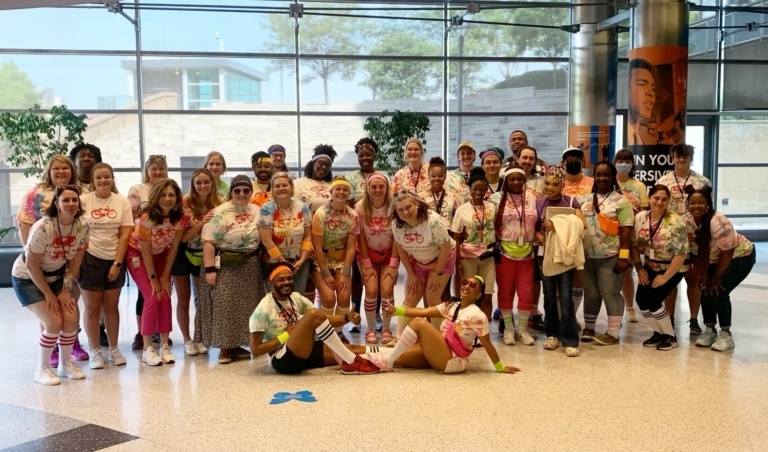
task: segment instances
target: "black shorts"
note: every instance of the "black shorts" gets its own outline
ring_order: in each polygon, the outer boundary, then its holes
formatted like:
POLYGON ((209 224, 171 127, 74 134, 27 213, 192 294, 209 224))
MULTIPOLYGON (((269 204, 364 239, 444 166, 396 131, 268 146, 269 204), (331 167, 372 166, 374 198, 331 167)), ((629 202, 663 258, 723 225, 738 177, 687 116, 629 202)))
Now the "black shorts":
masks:
POLYGON ((296 357, 290 349, 286 345, 284 353, 280 358, 271 358, 272 367, 280 374, 298 374, 305 370, 307 370, 324 367, 324 344, 320 341, 315 341, 310 356, 305 359, 296 357))
MULTIPOLYGON (((542 276, 543 276, 541 264, 543 261, 543 257, 539 256, 537 256, 535 262, 536 262, 534 266, 534 281, 537 282, 541 282, 542 280, 542 276)), ((538 248, 534 246, 535 255, 537 255, 538 248)))
POLYGON ((79 287, 84 290, 98 292, 116 289, 120 289, 125 285, 126 277, 126 265, 120 266, 120 271, 115 281, 110 282, 107 277, 114 263, 114 259, 102 259, 94 256, 88 252, 85 252, 80 269, 80 278, 78 282, 79 287))
POLYGON ((193 264, 186 255, 187 248, 185 243, 180 243, 177 253, 171 268, 171 276, 187 276, 191 275, 196 276, 200 276, 201 267, 193 264))

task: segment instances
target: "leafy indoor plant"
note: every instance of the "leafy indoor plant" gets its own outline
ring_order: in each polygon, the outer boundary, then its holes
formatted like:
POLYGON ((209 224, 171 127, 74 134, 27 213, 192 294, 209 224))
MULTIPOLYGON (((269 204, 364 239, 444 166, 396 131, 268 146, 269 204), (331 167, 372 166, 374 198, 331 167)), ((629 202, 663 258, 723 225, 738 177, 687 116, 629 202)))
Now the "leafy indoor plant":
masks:
POLYGON ((426 147, 426 134, 430 129, 429 119, 426 115, 410 112, 402 112, 396 109, 393 114, 386 110, 380 114, 367 118, 363 128, 368 134, 379 145, 379 151, 376 156, 376 169, 386 172, 391 176, 399 169, 406 165, 404 157, 404 147, 407 140, 414 137, 419 138, 426 147))

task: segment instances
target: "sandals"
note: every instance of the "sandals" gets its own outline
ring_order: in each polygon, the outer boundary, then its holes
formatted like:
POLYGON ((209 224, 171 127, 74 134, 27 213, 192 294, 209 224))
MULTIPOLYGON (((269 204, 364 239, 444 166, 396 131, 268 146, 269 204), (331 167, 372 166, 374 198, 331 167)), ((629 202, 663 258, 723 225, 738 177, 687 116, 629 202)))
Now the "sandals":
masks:
POLYGON ((381 333, 381 342, 383 345, 387 345, 392 342, 394 338, 391 331, 388 329, 384 329, 381 333))
POLYGON ((371 344, 377 344, 378 342, 377 335, 376 337, 376 332, 373 330, 368 330, 365 335, 365 339, 366 343, 371 344))

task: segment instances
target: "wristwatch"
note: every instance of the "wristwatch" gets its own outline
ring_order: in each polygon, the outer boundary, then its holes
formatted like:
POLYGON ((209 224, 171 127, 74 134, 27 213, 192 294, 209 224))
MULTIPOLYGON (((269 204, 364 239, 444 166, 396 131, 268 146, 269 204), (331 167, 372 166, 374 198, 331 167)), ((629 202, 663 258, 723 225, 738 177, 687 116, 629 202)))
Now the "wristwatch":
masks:
POLYGON ((149 275, 150 280, 155 280, 157 278, 156 274, 153 274, 149 275))
POLYGON ((115 266, 119 268, 121 268, 123 264, 121 263, 123 262, 116 261, 114 263, 113 261, 113 266, 115 266))

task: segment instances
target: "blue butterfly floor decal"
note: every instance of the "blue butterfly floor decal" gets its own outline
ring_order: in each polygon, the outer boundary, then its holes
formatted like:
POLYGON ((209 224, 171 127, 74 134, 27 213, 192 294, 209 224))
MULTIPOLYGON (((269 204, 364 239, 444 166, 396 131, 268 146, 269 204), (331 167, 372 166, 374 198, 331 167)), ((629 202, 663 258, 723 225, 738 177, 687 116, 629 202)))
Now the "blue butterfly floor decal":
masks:
POLYGON ((298 391, 294 394, 287 392, 278 392, 274 394, 272 400, 268 403, 272 405, 282 404, 288 402, 292 400, 296 400, 301 402, 305 402, 309 403, 317 401, 315 397, 311 391, 303 390, 302 391, 298 391))

